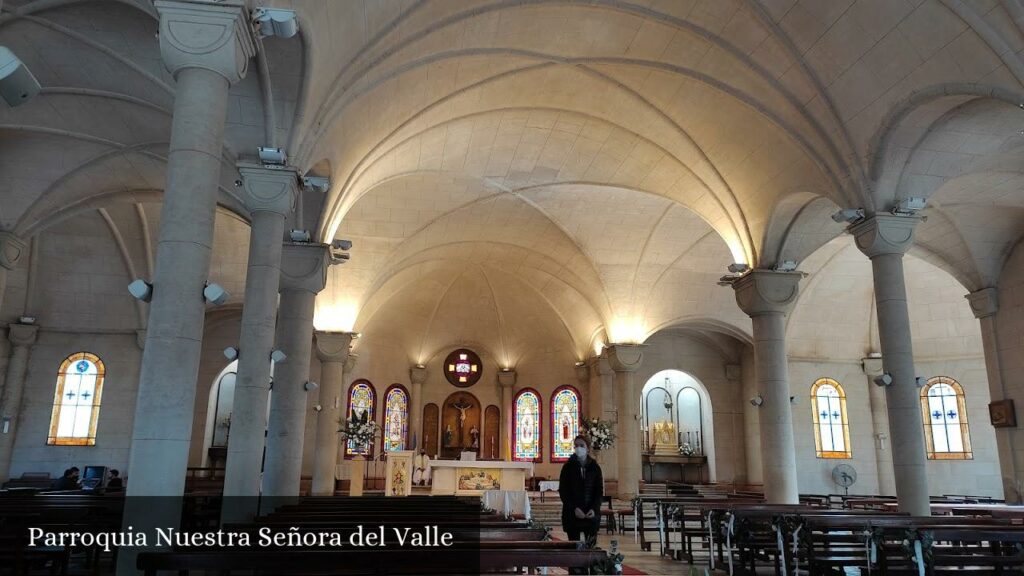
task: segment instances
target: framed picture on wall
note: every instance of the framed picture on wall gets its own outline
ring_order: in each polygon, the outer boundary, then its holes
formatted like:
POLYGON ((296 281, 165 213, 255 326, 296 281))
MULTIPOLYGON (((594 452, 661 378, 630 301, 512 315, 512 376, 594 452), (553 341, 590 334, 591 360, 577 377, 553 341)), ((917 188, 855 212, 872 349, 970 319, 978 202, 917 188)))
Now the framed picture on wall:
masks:
POLYGON ((997 428, 1010 427, 1015 427, 1017 425, 1013 399, 1005 399, 989 403, 990 420, 993 427, 997 428))

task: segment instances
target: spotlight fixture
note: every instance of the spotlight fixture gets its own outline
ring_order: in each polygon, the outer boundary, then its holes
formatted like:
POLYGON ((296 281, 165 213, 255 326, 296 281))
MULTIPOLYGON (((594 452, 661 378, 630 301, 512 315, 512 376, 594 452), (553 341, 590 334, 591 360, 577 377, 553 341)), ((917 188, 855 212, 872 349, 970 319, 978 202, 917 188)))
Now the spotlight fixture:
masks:
POLYGON ((353 244, 351 240, 335 239, 330 246, 330 256, 332 264, 343 264, 349 260, 351 256, 347 251, 352 248, 353 244))
POLYGON ((223 350, 224 356, 230 361, 237 359, 239 355, 239 351, 237 348, 229 346, 223 350))
POLYGON ((330 181, 328 177, 310 176, 302 177, 302 183, 304 187, 315 190, 319 192, 326 192, 330 187, 330 181))
POLYGON ((313 408, 315 412, 321 412, 323 408, 322 407, 320 404, 318 404, 313 407, 313 408))
POLYGON ((915 378, 915 383, 918 388, 922 388, 927 385, 927 378, 921 377, 920 376, 915 378))
POLYGON ((749 401, 752 406, 759 407, 763 405, 764 401, 763 397, 760 395, 757 396, 752 398, 749 401))
POLYGON ((296 229, 292 229, 289 234, 291 241, 297 243, 307 243, 311 242, 311 235, 308 230, 296 229))
POLYGON ((32 316, 22 316, 18 318, 18 323, 24 325, 34 325, 36 322, 36 318, 32 316))
POLYGON ((799 404, 799 397, 797 396, 790 396, 790 400, 791 404, 799 404))
POLYGON ((0 46, 0 96, 13 108, 26 102, 38 93, 41 89, 40 84, 20 59, 8 48, 0 46))
POLYGON ((749 270, 749 265, 744 263, 731 263, 727 268, 730 273, 737 274, 741 274, 749 270))
POLYGON ((798 262, 794 260, 785 260, 778 264, 774 267, 774 271, 789 272, 795 271, 798 265, 798 262))
POLYGON ((312 391, 318 388, 319 387, 318 383, 317 383, 313 381, 306 381, 303 386, 305 391, 312 391))
POLYGON ((261 163, 265 166, 284 166, 287 162, 287 156, 284 149, 275 147, 258 147, 258 153, 261 163))
POLYGON ((336 239, 331 243, 331 247, 336 250, 344 251, 348 251, 352 248, 353 244, 351 240, 340 239, 336 239))
POLYGON ((215 306, 223 305, 228 299, 230 295, 223 287, 215 283, 208 283, 203 291, 203 295, 207 302, 215 306))
POLYGON ((275 363, 283 363, 287 359, 287 355, 279 349, 276 349, 271 352, 270 359, 275 363))
POLYGON ((921 197, 909 197, 900 200, 892 210, 892 215, 913 216, 919 211, 924 209, 928 199, 921 197))
POLYGON ((856 209, 842 209, 832 214, 831 218, 838 223, 853 223, 865 218, 865 211, 861 207, 856 209))
POLYGON ((136 279, 128 285, 128 292, 135 298, 143 302, 150 302, 152 298, 152 294, 153 288, 152 284, 141 279, 136 279))
POLYGON ((271 8, 255 8, 251 14, 252 19, 258 27, 261 37, 267 37, 274 36, 284 38, 292 38, 298 31, 298 27, 295 10, 271 8))
POLYGON ((886 372, 874 378, 874 383, 881 387, 885 387, 889 386, 893 383, 893 379, 891 373, 886 372))

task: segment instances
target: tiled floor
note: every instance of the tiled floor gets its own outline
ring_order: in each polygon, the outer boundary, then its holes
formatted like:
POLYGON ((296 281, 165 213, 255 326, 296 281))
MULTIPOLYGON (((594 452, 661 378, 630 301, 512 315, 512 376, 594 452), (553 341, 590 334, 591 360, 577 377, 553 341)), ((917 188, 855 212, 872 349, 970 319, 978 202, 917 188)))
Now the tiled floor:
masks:
MULTIPOLYGON (((639 543, 635 541, 631 532, 623 534, 608 534, 602 529, 598 536, 598 546, 606 550, 611 550, 611 540, 617 540, 620 553, 624 554, 624 564, 643 574, 673 576, 688 575, 690 567, 687 563, 674 561, 659 556, 657 551, 647 552, 641 550, 639 543)), ((565 540, 566 536, 558 526, 552 530, 552 536, 565 540)), ((704 572, 702 564, 694 573, 703 576, 704 572)), ((550 573, 555 573, 553 569, 550 573)))

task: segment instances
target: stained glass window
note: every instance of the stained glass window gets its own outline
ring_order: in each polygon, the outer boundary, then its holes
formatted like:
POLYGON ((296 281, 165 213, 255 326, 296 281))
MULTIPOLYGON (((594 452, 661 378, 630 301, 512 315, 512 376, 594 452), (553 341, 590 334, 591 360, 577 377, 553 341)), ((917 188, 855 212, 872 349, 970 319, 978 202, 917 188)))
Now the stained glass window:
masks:
POLYGON ((973 459, 964 392, 960 384, 951 378, 940 376, 929 379, 927 385, 922 388, 920 398, 925 435, 927 455, 929 459, 973 459))
POLYGON ((580 409, 580 400, 578 392, 570 386, 564 386, 557 389, 553 394, 551 402, 552 418, 552 445, 551 462, 564 462, 574 453, 574 440, 578 433, 580 409))
POLYGON ((103 363, 95 354, 80 352, 67 357, 59 367, 47 444, 54 445, 68 445, 91 446, 96 444, 96 430, 101 400, 105 369, 103 363))
MULTIPOLYGON (((353 414, 361 416, 364 412, 368 412, 368 418, 371 422, 374 418, 375 393, 371 383, 366 380, 357 380, 350 385, 349 394, 349 403, 347 415, 347 419, 351 420, 353 414)), ((350 440, 346 443, 345 456, 350 457, 357 454, 368 455, 372 454, 372 443, 357 446, 354 441, 350 440)))
POLYGON ((393 384, 385 393, 385 417, 382 438, 384 451, 405 450, 407 435, 408 422, 409 398, 408 394, 401 385, 393 384))
POLYGON ((514 402, 514 461, 530 461, 541 462, 540 438, 541 434, 540 407, 540 395, 532 389, 523 389, 516 396, 514 402))
POLYGON ((841 459, 852 458, 852 454, 849 436, 849 425, 847 416, 845 392, 838 382, 829 378, 821 378, 814 383, 811 390, 811 402, 816 451, 816 457, 821 458, 837 458, 841 459))

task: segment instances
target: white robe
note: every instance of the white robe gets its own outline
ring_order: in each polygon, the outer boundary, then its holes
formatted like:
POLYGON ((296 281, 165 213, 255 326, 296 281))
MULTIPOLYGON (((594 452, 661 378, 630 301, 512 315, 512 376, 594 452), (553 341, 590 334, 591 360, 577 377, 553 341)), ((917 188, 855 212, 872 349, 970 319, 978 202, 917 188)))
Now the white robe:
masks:
POLYGON ((431 480, 431 473, 430 458, 425 454, 419 454, 414 457, 414 472, 412 480, 413 484, 429 484, 431 480))

